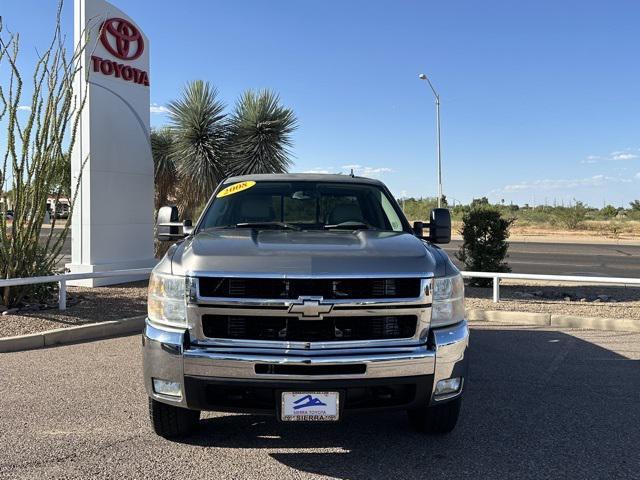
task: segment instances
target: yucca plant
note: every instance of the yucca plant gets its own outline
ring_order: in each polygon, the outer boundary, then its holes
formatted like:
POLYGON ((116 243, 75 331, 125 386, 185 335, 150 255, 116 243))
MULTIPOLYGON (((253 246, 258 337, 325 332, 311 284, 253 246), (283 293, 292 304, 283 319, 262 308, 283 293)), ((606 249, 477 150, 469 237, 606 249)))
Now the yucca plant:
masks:
POLYGON ((154 165, 155 201, 155 209, 157 210, 168 202, 169 198, 174 196, 176 190, 178 178, 172 149, 174 144, 174 138, 170 129, 166 128, 158 129, 151 131, 150 140, 154 165))
POLYGON ((229 134, 227 146, 228 158, 228 171, 237 175, 257 173, 279 173, 286 172, 291 165, 289 147, 291 147, 291 135, 297 126, 297 121, 293 111, 281 105, 278 95, 269 90, 262 90, 258 92, 247 90, 236 103, 234 111, 229 120, 229 134))
POLYGON ((198 80, 186 85, 183 97, 168 104, 171 134, 173 138, 172 154, 180 181, 180 190, 178 199, 183 215, 190 218, 198 206, 209 196, 216 186, 226 175, 224 148, 227 134, 224 110, 225 106, 218 98, 218 90, 206 82, 198 80))
MULTIPOLYGON (((160 129, 152 130, 150 137, 151 149, 154 162, 154 173, 155 193, 154 197, 155 211, 156 216, 159 208, 167 204, 171 198, 175 197, 178 185, 178 179, 176 165, 172 152, 174 142, 174 138, 171 130, 165 127, 160 129)), ((161 258, 168 249, 170 245, 165 242, 161 242, 156 239, 154 243, 155 258, 161 258)))

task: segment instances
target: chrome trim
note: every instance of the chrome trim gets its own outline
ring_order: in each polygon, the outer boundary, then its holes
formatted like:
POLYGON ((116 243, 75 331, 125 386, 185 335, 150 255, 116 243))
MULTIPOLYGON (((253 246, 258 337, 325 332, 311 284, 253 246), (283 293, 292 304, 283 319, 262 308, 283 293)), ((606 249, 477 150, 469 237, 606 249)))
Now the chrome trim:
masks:
POLYGON ((467 374, 468 357, 466 356, 469 339, 469 331, 467 322, 465 320, 455 325, 433 329, 433 334, 436 351, 436 361, 433 386, 432 399, 432 403, 448 400, 459 396, 463 393, 464 381, 467 374), (454 377, 462 377, 461 389, 456 393, 444 396, 435 397, 435 387, 438 381, 454 377))
MULTIPOLYGON (((201 297, 198 292, 197 302, 191 302, 203 305, 213 304, 218 305, 226 305, 239 307, 248 306, 252 307, 257 306, 273 307, 278 306, 284 309, 299 301, 299 299, 270 299, 248 298, 220 297, 201 297)), ((419 304, 426 298, 432 298, 430 297, 421 296, 419 297, 395 298, 391 299, 387 298, 375 299, 326 299, 323 303, 330 303, 336 305, 371 306, 383 306, 387 305, 392 306, 407 304, 419 304)))
POLYGON ((345 273, 339 274, 325 274, 321 273, 313 274, 266 273, 262 272, 240 272, 218 271, 198 271, 188 270, 185 274, 186 276, 195 277, 237 278, 283 279, 367 279, 404 278, 413 278, 430 279, 434 277, 433 272, 392 272, 394 273, 383 272, 372 274, 345 273))
POLYGON ((284 380, 310 380, 376 378, 428 375, 433 373, 435 362, 435 353, 422 346, 407 352, 386 353, 382 352, 359 355, 354 355, 350 352, 333 353, 329 355, 300 358, 283 353, 273 355, 209 351, 205 349, 192 349, 184 351, 184 375, 225 378, 261 379, 284 380), (366 365, 366 371, 362 374, 303 375, 259 374, 255 373, 255 366, 262 364, 293 365, 305 366, 325 365, 366 365))
POLYGON ((185 330, 155 324, 147 318, 145 322, 145 328, 143 334, 143 366, 145 387, 149 397, 162 402, 187 407, 184 389, 183 352, 183 345, 185 330), (156 393, 153 388, 152 377, 181 383, 182 397, 174 397, 156 393))

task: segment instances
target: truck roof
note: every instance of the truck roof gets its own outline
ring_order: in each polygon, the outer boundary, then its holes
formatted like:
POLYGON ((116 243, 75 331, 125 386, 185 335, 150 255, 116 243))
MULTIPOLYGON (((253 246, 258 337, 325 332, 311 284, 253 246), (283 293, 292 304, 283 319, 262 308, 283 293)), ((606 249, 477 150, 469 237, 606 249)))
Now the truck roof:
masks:
POLYGON ((257 174, 237 176, 227 178, 224 182, 225 184, 246 181, 254 181, 258 182, 271 181, 307 181, 320 182, 343 183, 368 184, 380 186, 385 186, 382 182, 378 180, 369 178, 354 176, 347 174, 328 174, 306 173, 287 173, 285 174, 257 174))

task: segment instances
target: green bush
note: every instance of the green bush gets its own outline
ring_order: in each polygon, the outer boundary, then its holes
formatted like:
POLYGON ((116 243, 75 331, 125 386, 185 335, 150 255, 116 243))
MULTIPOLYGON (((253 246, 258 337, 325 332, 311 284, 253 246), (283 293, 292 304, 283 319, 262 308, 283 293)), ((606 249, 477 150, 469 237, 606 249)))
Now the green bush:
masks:
POLYGON ((583 203, 578 201, 573 207, 557 209, 556 216, 560 224, 569 229, 572 230, 578 229, 586 218, 588 209, 583 203))
POLYGON ((601 217, 608 220, 609 219, 616 217, 618 214, 618 209, 611 205, 607 205, 604 207, 598 212, 601 217))
MULTIPOLYGON (((501 214, 499 210, 491 207, 474 208, 463 215, 463 225, 460 231, 463 238, 463 243, 457 255, 458 259, 463 262, 465 271, 493 272, 507 272, 512 271, 505 261, 507 257, 508 247, 507 239, 509 235, 509 229, 514 220, 505 218, 501 214)), ((475 278, 470 280, 470 285, 477 286, 487 286, 491 285, 491 279, 479 279, 475 278)))

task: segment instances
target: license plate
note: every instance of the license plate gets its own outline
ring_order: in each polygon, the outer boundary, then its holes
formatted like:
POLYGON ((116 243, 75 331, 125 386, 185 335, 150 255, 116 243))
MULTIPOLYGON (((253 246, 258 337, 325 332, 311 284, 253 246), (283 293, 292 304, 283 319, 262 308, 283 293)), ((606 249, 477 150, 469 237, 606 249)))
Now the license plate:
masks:
POLYGON ((300 421, 304 422, 323 421, 337 421, 339 418, 339 392, 283 392, 281 400, 281 421, 300 421))

